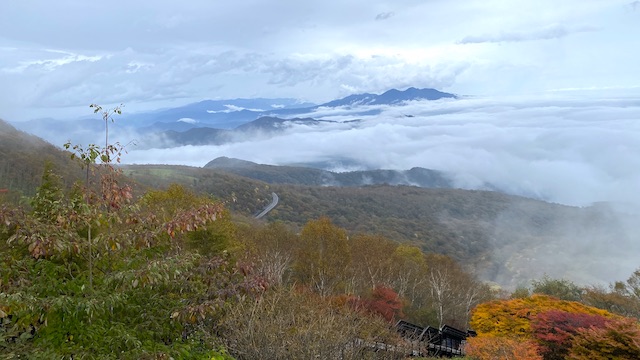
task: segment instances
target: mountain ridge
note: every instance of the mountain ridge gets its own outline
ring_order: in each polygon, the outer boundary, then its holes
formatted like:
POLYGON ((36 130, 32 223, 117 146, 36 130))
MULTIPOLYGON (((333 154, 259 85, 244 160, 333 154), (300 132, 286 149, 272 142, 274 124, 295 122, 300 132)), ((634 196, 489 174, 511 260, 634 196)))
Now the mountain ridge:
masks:
POLYGON ((369 185, 380 185, 384 184, 397 186, 402 185, 415 186, 425 188, 454 188, 454 183, 447 174, 434 170, 417 167, 407 170, 389 170, 385 169, 338 172, 315 168, 299 166, 280 166, 260 164, 244 160, 225 157, 219 157, 206 164, 204 168, 219 170, 271 184, 288 184, 295 185, 353 187, 369 185))
MULTIPOLYGON (((116 123, 112 124, 113 128, 128 132, 134 132, 146 135, 157 133, 156 139, 168 131, 184 132, 194 128, 214 128, 224 130, 231 130, 263 117, 284 118, 294 118, 298 115, 307 114, 321 108, 334 107, 346 107, 360 105, 397 105, 406 101, 423 100, 458 99, 457 95, 428 88, 411 87, 404 90, 391 89, 381 94, 354 94, 327 102, 319 105, 290 98, 243 98, 220 100, 205 100, 176 107, 122 115, 116 123)), ((71 134, 76 134, 80 128, 85 132, 99 132, 102 124, 98 121, 93 121, 85 116, 79 119, 71 120, 37 119, 12 124, 16 127, 51 141, 68 138, 71 134)), ((380 110, 370 109, 363 111, 362 115, 376 115, 380 110)), ((85 139, 69 139, 75 142, 82 143, 94 141, 85 139)))

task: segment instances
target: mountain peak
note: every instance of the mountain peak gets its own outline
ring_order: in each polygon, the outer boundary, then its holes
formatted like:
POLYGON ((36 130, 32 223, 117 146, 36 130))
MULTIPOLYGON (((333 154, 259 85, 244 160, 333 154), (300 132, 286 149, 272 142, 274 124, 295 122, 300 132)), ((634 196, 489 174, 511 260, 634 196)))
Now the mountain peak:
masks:
POLYGON ((457 98, 457 96, 453 94, 439 91, 435 89, 427 88, 421 88, 410 87, 404 90, 391 89, 379 95, 367 93, 350 95, 346 97, 323 104, 320 106, 333 107, 344 106, 367 105, 391 105, 414 100, 436 100, 444 98, 457 98))
POLYGON ((253 166, 258 165, 253 162, 235 158, 231 158, 223 156, 212 160, 203 167, 208 168, 244 168, 253 166))

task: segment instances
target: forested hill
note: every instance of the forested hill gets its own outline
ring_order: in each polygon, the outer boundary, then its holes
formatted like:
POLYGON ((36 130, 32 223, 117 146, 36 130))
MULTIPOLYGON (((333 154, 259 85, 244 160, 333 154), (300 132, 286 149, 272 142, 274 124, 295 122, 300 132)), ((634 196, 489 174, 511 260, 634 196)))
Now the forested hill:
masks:
POLYGON ((270 184, 286 184, 320 186, 358 186, 382 184, 397 185, 410 185, 429 188, 454 188, 453 181, 444 173, 438 171, 417 167, 405 171, 389 170, 375 170, 340 172, 329 171, 316 168, 299 166, 278 166, 266 165, 238 159, 223 157, 219 157, 206 164, 205 168, 215 169, 249 178, 266 182, 270 184))
POLYGON ((334 223, 352 232, 378 233, 394 240, 416 244, 425 250, 449 255, 474 270, 484 278, 505 285, 516 285, 544 275, 569 278, 583 283, 602 283, 616 279, 629 270, 623 267, 637 247, 632 243, 634 224, 640 224, 636 216, 618 214, 606 206, 583 208, 569 207, 495 192, 452 189, 429 189, 407 186, 328 187, 269 184, 214 169, 150 165, 146 166, 126 166, 125 173, 138 181, 151 186, 165 186, 172 182, 177 182, 226 200, 235 199, 227 204, 233 210, 249 216, 256 213, 271 201, 271 192, 276 192, 280 198, 280 204, 267 215, 267 221, 281 221, 300 227, 307 221, 328 215, 334 223), (606 264, 620 264, 615 269, 606 264))
POLYGON ((3 120, 0 120, 0 188, 8 189, 10 193, 15 194, 33 195, 37 186, 39 186, 46 162, 50 162, 56 173, 62 176, 63 180, 67 185, 71 185, 75 180, 82 177, 80 166, 70 159, 70 154, 37 137, 18 130, 3 120))

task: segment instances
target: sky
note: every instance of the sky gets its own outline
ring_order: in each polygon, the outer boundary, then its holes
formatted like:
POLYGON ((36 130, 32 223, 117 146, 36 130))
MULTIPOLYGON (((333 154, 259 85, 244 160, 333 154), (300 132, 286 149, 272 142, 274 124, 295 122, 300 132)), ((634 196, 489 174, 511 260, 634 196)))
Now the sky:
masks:
POLYGON ((142 1, 23 0, 0 3, 0 118, 10 121, 22 121, 35 118, 76 118, 87 114, 87 104, 125 104, 128 113, 170 107, 206 99, 266 97, 291 97, 319 103, 358 92, 382 92, 390 88, 429 87, 464 95, 495 96, 556 93, 569 91, 594 93, 602 90, 637 91, 640 84, 640 2, 628 0, 511 0, 332 0, 142 1))

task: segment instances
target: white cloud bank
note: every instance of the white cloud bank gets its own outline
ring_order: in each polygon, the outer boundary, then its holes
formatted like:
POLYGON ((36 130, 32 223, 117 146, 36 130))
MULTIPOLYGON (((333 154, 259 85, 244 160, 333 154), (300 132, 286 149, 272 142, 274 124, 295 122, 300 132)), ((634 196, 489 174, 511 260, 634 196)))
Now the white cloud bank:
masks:
POLYGON ((405 169, 417 166, 454 173, 458 185, 464 188, 477 188, 489 183, 515 194, 527 195, 553 202, 580 206, 599 201, 640 202, 640 97, 591 98, 584 97, 559 96, 534 98, 471 98, 452 101, 418 102, 401 107, 385 107, 380 115, 364 117, 337 111, 307 115, 345 120, 358 117, 364 120, 356 126, 352 123, 325 124, 317 127, 298 126, 277 137, 233 143, 220 146, 187 146, 178 148, 130 151, 125 160, 130 163, 159 163, 201 166, 219 156, 233 157, 267 164, 283 164, 344 159, 352 160, 368 168, 405 169))

